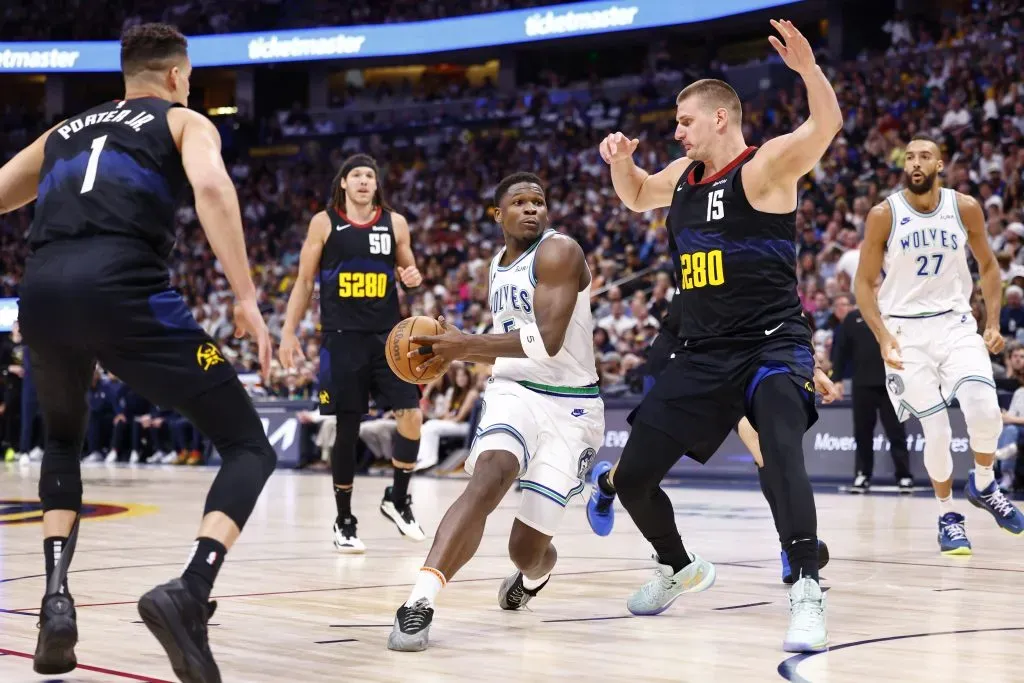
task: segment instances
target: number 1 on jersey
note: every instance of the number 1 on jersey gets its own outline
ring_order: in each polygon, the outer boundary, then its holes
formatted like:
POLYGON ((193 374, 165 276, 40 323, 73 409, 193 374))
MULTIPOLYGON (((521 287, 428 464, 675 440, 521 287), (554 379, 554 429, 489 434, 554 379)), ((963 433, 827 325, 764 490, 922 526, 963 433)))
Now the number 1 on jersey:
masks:
POLYGON ((80 194, 88 193, 93 188, 98 168, 99 157, 108 136, 104 135, 93 139, 91 146, 92 151, 89 158, 80 194))

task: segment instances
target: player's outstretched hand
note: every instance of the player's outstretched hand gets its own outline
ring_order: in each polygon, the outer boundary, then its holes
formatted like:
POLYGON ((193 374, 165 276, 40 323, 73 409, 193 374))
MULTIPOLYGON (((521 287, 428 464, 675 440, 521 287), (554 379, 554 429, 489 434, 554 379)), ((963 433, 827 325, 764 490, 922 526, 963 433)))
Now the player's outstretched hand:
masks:
POLYGON ((789 20, 771 20, 771 24, 779 33, 785 42, 773 35, 767 39, 780 55, 787 66, 800 74, 804 73, 816 65, 816 60, 812 49, 808 41, 796 27, 789 20))
POLYGON ((251 336, 257 343, 260 364, 264 381, 269 382, 273 352, 270 333, 255 301, 250 300, 235 304, 234 311, 235 337, 240 338, 245 335, 251 336))
POLYGON ((442 334, 429 336, 415 336, 410 339, 411 343, 419 345, 419 347, 409 351, 408 356, 413 359, 423 359, 423 363, 416 370, 421 373, 426 369, 432 369, 435 365, 444 364, 449 364, 453 361, 462 359, 466 354, 467 342, 470 335, 449 324, 441 315, 437 320, 442 328, 442 334))
POLYGON ((606 163, 611 164, 618 161, 630 158, 637 148, 639 144, 639 139, 630 139, 620 132, 609 134, 600 144, 599 149, 602 158, 606 163))
POLYGON ((281 343, 278 352, 278 358, 284 368, 290 370, 295 368, 299 362, 303 361, 305 358, 301 348, 301 344, 294 332, 287 331, 282 333, 281 343))
POLYGON ((880 343, 880 348, 883 361, 887 366, 895 369, 902 370, 904 366, 902 361, 901 350, 899 343, 893 335, 889 334, 884 337, 880 343))
POLYGON ((397 272, 400 280, 407 288, 415 288, 421 286, 423 279, 421 274, 416 266, 411 266, 407 267, 397 266, 397 272))
POLYGON ((829 404, 837 400, 841 400, 843 396, 842 384, 833 382, 822 369, 816 368, 814 372, 814 385, 816 390, 822 397, 823 404, 829 404))
POLYGON ((983 338, 989 353, 995 355, 1001 353, 1005 345, 1005 340, 1001 334, 998 326, 992 327, 987 326, 983 333, 983 338))

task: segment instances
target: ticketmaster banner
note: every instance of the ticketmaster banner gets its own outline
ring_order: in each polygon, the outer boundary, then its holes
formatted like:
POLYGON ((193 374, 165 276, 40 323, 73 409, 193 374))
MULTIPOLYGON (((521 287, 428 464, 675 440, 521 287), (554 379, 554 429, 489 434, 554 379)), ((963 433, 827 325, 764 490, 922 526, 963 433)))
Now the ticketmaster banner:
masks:
MULTIPOLYGON (((555 5, 543 8, 497 12, 430 21, 189 37, 189 51, 194 68, 285 62, 404 56, 478 48, 693 23, 784 5, 796 4, 803 0, 717 0, 705 3, 694 0, 605 0, 555 5)), ((0 72, 115 72, 120 70, 118 41, 90 41, 86 42, 0 42, 0 72)))
MULTIPOLYGON (((819 407, 819 420, 805 435, 803 444, 807 469, 813 481, 852 481, 856 443, 853 437, 852 411, 848 406, 826 407, 819 407)), ((279 456, 279 467, 294 468, 298 463, 300 433, 297 412, 310 409, 309 403, 276 401, 256 404, 265 430, 279 456)), ((733 431, 712 459, 704 467, 685 457, 672 469, 669 476, 681 478, 708 477, 753 477, 755 470, 751 455, 733 431)), ((633 404, 628 401, 607 400, 605 441, 595 460, 617 461, 630 434, 626 420, 633 404)), ((955 408, 948 411, 953 431, 952 447, 955 477, 958 481, 964 478, 972 462, 965 425, 960 410, 955 408)), ((906 422, 912 471, 916 479, 926 483, 927 478, 922 462, 925 441, 916 418, 906 422)), ((874 481, 881 484, 891 481, 893 470, 889 444, 878 426, 872 444, 876 457, 874 481)))

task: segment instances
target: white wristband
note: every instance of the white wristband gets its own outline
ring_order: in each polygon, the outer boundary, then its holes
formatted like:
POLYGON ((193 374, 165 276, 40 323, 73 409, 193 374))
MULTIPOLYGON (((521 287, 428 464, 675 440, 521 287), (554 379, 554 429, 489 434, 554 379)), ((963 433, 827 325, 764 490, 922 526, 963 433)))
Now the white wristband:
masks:
POLYGON ((523 349, 527 357, 534 360, 542 360, 551 358, 547 351, 540 333, 539 327, 536 323, 532 323, 521 328, 520 333, 520 341, 523 349))

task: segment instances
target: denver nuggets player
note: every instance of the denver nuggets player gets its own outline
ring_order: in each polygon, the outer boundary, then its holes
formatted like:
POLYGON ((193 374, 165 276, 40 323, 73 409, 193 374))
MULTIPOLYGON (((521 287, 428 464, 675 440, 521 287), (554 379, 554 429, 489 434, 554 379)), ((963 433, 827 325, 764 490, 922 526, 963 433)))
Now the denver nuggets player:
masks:
POLYGON ((582 249, 574 240, 548 229, 548 214, 541 180, 531 173, 516 173, 502 180, 495 192, 496 220, 501 224, 506 244, 490 264, 490 308, 500 334, 468 335, 444 323, 444 335, 412 339, 429 346, 435 357, 425 364, 445 364, 457 359, 494 364, 493 375, 484 394, 484 409, 465 470, 472 475, 467 487, 444 516, 409 599, 398 610, 388 645, 391 650, 416 651, 426 649, 436 596, 450 578, 472 557, 480 543, 487 518, 518 478, 524 494, 509 539, 509 554, 518 571, 505 579, 499 590, 499 606, 512 611, 528 603, 546 584, 558 556, 551 542, 569 500, 584 490, 583 478, 604 437, 604 408, 599 392, 592 338, 593 322, 590 306, 591 277, 582 249))
POLYGON ((970 473, 965 492, 970 503, 991 513, 1000 527, 1014 534, 1024 534, 1024 515, 1000 492, 993 475, 994 454, 1002 423, 988 352, 998 353, 1005 345, 999 330, 1001 287, 999 267, 988 244, 983 212, 975 198, 938 186, 936 176, 944 169, 938 144, 924 136, 917 136, 907 145, 904 172, 905 189, 894 193, 869 212, 855 285, 862 315, 878 339, 887 369, 886 387, 901 421, 912 415, 919 418, 925 438, 924 461, 939 504, 938 541, 943 555, 971 555, 964 517, 952 508, 952 483, 951 430, 945 407, 958 397, 975 456, 975 469, 970 473), (973 286, 966 253, 968 243, 978 263, 988 320, 983 337, 978 332, 969 301, 973 286), (877 294, 873 286, 884 266, 884 280, 877 294))

